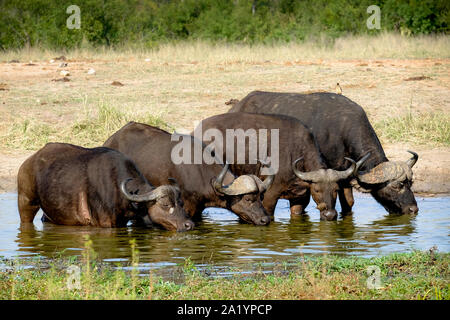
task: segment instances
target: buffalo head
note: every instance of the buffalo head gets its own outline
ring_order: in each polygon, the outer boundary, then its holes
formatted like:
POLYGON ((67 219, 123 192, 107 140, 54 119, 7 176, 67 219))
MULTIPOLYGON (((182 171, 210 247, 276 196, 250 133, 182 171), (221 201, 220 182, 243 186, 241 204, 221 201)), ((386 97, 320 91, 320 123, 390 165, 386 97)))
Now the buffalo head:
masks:
POLYGON ((245 222, 257 225, 266 225, 270 223, 271 219, 264 208, 262 202, 263 196, 266 190, 269 189, 272 184, 274 179, 274 175, 270 175, 263 181, 255 175, 242 175, 236 178, 233 182, 228 185, 224 186, 223 181, 230 164, 226 163, 222 170, 213 182, 213 188, 223 197, 225 197, 227 203, 227 207, 241 218, 245 222))
POLYGON ((417 214, 419 210, 413 193, 411 189, 413 178, 412 168, 418 160, 418 154, 412 151, 407 151, 414 156, 406 161, 391 161, 383 162, 366 172, 359 172, 357 176, 358 184, 363 188, 369 191, 380 204, 382 204, 389 213, 412 214, 417 214))
POLYGON ((304 181, 309 183, 310 187, 310 191, 313 199, 317 204, 317 208, 320 212, 320 218, 323 220, 333 220, 337 218, 337 212, 335 208, 337 193, 339 189, 338 181, 347 179, 355 173, 368 157, 370 153, 357 162, 349 158, 344 158, 351 163, 350 167, 343 171, 340 171, 332 169, 321 169, 309 172, 301 172, 296 167, 297 162, 303 158, 300 158, 293 162, 292 168, 296 176, 304 181))
POLYGON ((132 179, 123 180, 120 186, 121 191, 127 200, 134 202, 144 203, 146 207, 147 215, 152 224, 159 225, 168 230, 185 231, 192 230, 194 227, 194 223, 192 222, 183 208, 183 204, 178 186, 174 185, 164 185, 156 188, 145 194, 138 195, 136 194, 131 194, 127 189, 127 182, 132 179))

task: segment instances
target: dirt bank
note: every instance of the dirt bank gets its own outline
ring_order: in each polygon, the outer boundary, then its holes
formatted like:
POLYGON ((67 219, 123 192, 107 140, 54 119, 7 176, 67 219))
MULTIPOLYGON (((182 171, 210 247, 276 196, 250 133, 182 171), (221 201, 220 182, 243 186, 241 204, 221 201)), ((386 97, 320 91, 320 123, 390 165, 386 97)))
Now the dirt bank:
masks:
MULTIPOLYGON (((409 114, 440 112, 445 116, 450 114, 450 59, 364 59, 344 60, 328 59, 304 60, 298 53, 298 58, 287 60, 265 60, 246 61, 244 53, 232 61, 223 62, 222 56, 214 58, 195 61, 166 61, 166 57, 156 56, 152 59, 138 59, 132 55, 118 59, 106 55, 101 59, 71 59, 69 54, 67 61, 22 61, 18 63, 0 63, 0 192, 16 190, 16 177, 19 166, 33 152, 24 150, 31 147, 36 149, 45 144, 47 129, 59 130, 93 117, 101 106, 109 106, 157 117, 179 132, 192 130, 196 121, 228 111, 231 106, 224 103, 232 99, 241 99, 252 90, 291 92, 334 91, 337 81, 341 85, 344 95, 363 106, 373 124, 382 120, 409 114), (54 81, 62 79, 61 71, 69 71, 68 81, 54 81), (29 140, 35 139, 39 143, 24 142, 22 138, 25 131, 29 140), (111 85, 118 80, 123 86, 111 85), (1 140, 12 132, 12 137, 1 140), (88 72, 92 68, 96 70, 94 74, 88 72)), ((433 194, 450 193, 450 147, 444 143, 439 144, 431 138, 427 141, 412 141, 408 143, 392 143, 388 140, 382 142, 388 157, 393 160, 406 160, 409 156, 408 149, 418 152, 421 157, 414 168, 415 180, 413 189, 417 192, 433 194)), ((65 140, 75 144, 83 144, 75 134, 65 140)), ((93 145, 101 145, 101 141, 91 141, 93 145)))

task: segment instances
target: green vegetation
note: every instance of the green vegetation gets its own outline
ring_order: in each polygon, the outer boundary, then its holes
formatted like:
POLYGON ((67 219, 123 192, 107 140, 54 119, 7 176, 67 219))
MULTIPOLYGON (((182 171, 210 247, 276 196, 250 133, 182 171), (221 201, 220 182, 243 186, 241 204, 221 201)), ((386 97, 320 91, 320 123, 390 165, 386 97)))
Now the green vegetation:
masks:
POLYGON ((137 114, 132 112, 120 110, 117 108, 101 102, 98 106, 95 115, 91 115, 87 110, 83 119, 63 128, 43 122, 28 119, 15 121, 4 135, 0 137, 0 144, 12 149, 35 150, 39 149, 49 142, 64 142, 79 145, 86 147, 94 147, 102 145, 106 140, 110 136, 128 122, 133 121, 144 123, 162 128, 168 130, 170 127, 162 120, 158 117, 148 113, 144 114, 137 114))
POLYGON ((390 118, 377 122, 374 127, 381 139, 385 139, 392 142, 409 142, 419 144, 430 144, 430 143, 439 145, 450 146, 450 116, 448 113, 440 112, 432 112, 417 114, 409 113, 403 116, 390 118))
POLYGON ((304 256, 286 265, 286 269, 269 274, 257 272, 252 274, 238 274, 229 278, 214 278, 197 269, 191 260, 187 259, 181 269, 184 279, 181 283, 165 280, 151 272, 147 275, 139 275, 136 268, 139 260, 138 252, 134 249, 129 269, 114 268, 96 262, 95 255, 87 242, 82 259, 71 258, 67 259, 59 258, 46 262, 36 259, 22 263, 33 264, 34 268, 22 268, 19 261, 0 261, 9 267, 0 270, 0 299, 259 299, 431 299, 435 300, 450 299, 449 272, 450 253, 415 252, 372 258, 325 256, 304 256), (368 266, 380 267, 381 289, 367 289, 368 266), (69 265, 80 266, 80 288, 69 289, 67 284, 71 275, 66 272, 69 265))
POLYGON ((424 1, 406 0, 337 0, 332 2, 325 0, 281 0, 277 1, 263 0, 132 0, 128 1, 114 0, 103 1, 89 0, 80 0, 76 1, 81 13, 81 29, 67 29, 66 21, 70 15, 65 11, 74 1, 30 0, 13 0, 0 2, 0 48, 4 50, 37 46, 43 48, 56 49, 104 45, 110 46, 153 47, 167 41, 199 39, 216 42, 268 43, 297 41, 325 37, 332 39, 346 35, 367 34, 376 34, 380 32, 393 31, 408 35, 439 33, 448 34, 450 26, 450 3, 445 0, 428 0, 424 1), (366 26, 366 20, 370 15, 366 10, 371 5, 378 5, 381 9, 381 30, 369 30, 366 26))

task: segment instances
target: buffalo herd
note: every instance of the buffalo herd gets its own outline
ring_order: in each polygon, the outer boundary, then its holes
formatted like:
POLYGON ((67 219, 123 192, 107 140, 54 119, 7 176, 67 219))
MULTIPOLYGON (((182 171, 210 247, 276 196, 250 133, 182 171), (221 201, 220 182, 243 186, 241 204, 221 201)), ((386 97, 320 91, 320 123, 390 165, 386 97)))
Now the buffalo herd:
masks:
POLYGON ((311 197, 320 212, 320 220, 336 220, 338 215, 335 207, 338 197, 343 215, 351 214, 354 202, 353 189, 371 194, 390 214, 418 214, 418 207, 411 188, 413 177, 412 169, 419 156, 410 150, 412 157, 405 161, 388 161, 379 140, 362 107, 342 95, 325 92, 306 94, 253 91, 238 102, 226 113, 202 120, 190 135, 167 132, 146 124, 130 122, 115 133, 100 147, 90 149, 63 143, 49 143, 25 161, 18 171, 18 204, 21 223, 32 223, 38 210, 43 209, 42 220, 57 224, 105 227, 122 227, 131 222, 137 225, 161 227, 168 230, 185 231, 194 229, 194 221, 198 220, 206 207, 226 208, 236 214, 242 222, 258 225, 267 225, 272 221, 278 199, 289 199, 291 215, 303 215, 311 197), (245 132, 241 136, 229 134, 230 130, 245 132), (197 135, 198 130, 214 134, 197 135), (252 145, 252 132, 258 144, 252 145), (180 161, 179 157, 196 161, 180 161), (244 149, 235 148, 240 142, 244 149))

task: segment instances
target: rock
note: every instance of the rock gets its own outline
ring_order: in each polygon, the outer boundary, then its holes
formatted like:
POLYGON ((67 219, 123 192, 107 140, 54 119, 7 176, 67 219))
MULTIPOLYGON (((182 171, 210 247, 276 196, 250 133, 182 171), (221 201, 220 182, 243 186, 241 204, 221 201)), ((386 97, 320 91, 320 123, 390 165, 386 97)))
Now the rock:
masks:
POLYGON ((403 80, 406 81, 419 81, 428 79, 432 79, 430 77, 426 76, 418 76, 414 77, 411 77, 403 80))
POLYGON ((92 68, 90 68, 87 73, 87 74, 92 75, 96 73, 96 71, 92 68))
POLYGON ((56 60, 52 59, 48 62, 50 63, 54 63, 55 61, 56 60))
POLYGON ((237 99, 230 99, 229 101, 225 102, 225 105, 233 105, 239 102, 239 100, 237 99))
POLYGON ((57 79, 53 79, 50 81, 59 82, 69 82, 70 80, 69 78, 65 77, 57 79))

